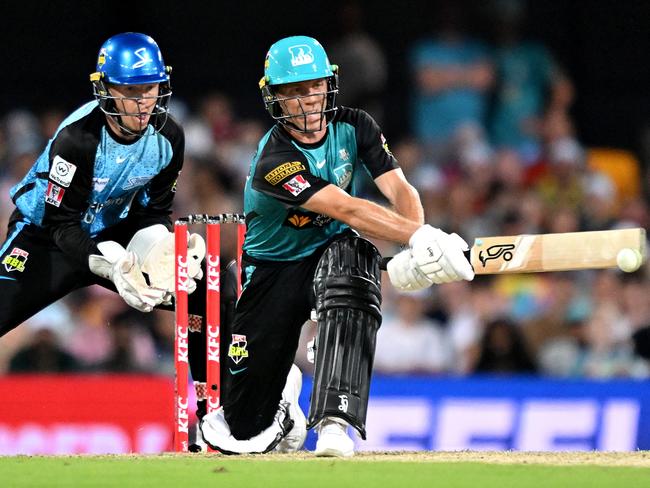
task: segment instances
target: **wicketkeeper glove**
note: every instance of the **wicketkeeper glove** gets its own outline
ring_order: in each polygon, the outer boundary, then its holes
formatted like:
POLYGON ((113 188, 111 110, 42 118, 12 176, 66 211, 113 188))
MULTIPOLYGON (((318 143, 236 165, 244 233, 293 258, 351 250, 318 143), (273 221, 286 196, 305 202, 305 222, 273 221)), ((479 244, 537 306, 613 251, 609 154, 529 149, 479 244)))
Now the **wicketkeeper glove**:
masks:
MULTIPOLYGON (((175 238, 174 233, 168 231, 164 225, 158 224, 141 229, 136 232, 127 246, 127 250, 135 253, 143 272, 147 273, 151 286, 166 290, 165 302, 170 302, 175 290, 175 238)), ((188 233, 188 261, 187 265, 189 281, 188 286, 190 295, 197 287, 195 280, 202 279, 203 273, 201 265, 206 253, 205 241, 201 235, 188 233)))
POLYGON ((112 241, 105 241, 98 244, 101 255, 89 255, 89 268, 95 274, 101 277, 112 281, 121 297, 132 307, 143 312, 150 312, 156 306, 162 303, 166 294, 165 290, 151 287, 147 284, 135 254, 124 249, 119 243, 112 241))

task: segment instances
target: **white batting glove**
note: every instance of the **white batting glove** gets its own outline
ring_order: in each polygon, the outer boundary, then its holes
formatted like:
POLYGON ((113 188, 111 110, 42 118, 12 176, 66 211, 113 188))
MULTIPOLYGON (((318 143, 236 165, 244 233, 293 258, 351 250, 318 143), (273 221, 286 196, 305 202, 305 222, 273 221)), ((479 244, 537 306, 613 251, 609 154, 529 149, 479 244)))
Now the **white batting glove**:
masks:
POLYGON ((429 225, 423 225, 412 235, 409 241, 412 261, 413 265, 435 284, 464 280, 471 281, 474 277, 474 272, 471 265, 462 252, 469 250, 468 244, 457 234, 448 234, 429 225))
POLYGON ((112 281, 120 295, 128 305, 143 312, 151 312, 156 305, 162 304, 166 294, 165 290, 148 286, 140 268, 136 255, 132 252, 128 252, 119 243, 112 241, 107 241, 97 244, 103 255, 89 255, 89 267, 91 271, 101 277, 112 281))
MULTIPOLYGON (((135 233, 127 247, 127 251, 133 251, 137 257, 143 272, 147 273, 152 286, 163 289, 167 291, 166 301, 170 301, 175 291, 175 238, 174 233, 168 231, 164 225, 158 224, 141 229, 135 233)), ((206 253, 205 241, 201 235, 188 233, 188 294, 194 292, 197 286, 195 280, 202 279, 203 273, 201 265, 206 253)))
POLYGON ((432 285, 433 281, 422 272, 413 262, 410 249, 405 249, 394 256, 387 264, 387 271, 392 285, 397 289, 403 291, 417 291, 428 287, 432 285))

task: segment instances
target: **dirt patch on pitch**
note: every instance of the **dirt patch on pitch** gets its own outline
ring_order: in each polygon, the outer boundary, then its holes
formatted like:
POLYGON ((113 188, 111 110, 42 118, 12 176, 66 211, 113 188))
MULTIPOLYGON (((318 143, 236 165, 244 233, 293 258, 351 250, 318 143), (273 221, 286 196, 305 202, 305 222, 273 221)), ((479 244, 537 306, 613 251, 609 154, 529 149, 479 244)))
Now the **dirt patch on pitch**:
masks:
MULTIPOLYGON (((437 462, 442 463, 459 462, 469 462, 499 464, 536 464, 559 465, 590 465, 613 466, 640 467, 650 468, 650 451, 620 452, 487 452, 468 451, 448 452, 428 452, 357 452, 354 457, 345 459, 345 461, 359 461, 414 462, 437 462)), ((315 458, 312 453, 303 451, 298 453, 286 454, 273 454, 261 456, 255 456, 256 459, 278 460, 282 459, 291 460, 311 460, 320 459, 325 460, 333 458, 315 458)))

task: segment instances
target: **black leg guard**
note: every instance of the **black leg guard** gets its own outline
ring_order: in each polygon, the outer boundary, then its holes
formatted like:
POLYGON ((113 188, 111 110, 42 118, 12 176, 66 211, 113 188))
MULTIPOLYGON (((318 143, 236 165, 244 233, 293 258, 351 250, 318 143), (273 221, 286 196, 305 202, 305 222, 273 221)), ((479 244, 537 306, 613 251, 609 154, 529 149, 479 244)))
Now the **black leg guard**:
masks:
POLYGON ((364 440, 366 436, 365 425, 370 382, 376 342, 376 335, 381 323, 381 295, 380 266, 381 256, 373 243, 356 236, 347 236, 332 243, 321 257, 316 272, 314 283, 318 329, 316 341, 315 369, 308 424, 308 428, 312 428, 325 417, 329 416, 342 418, 355 428, 364 440))

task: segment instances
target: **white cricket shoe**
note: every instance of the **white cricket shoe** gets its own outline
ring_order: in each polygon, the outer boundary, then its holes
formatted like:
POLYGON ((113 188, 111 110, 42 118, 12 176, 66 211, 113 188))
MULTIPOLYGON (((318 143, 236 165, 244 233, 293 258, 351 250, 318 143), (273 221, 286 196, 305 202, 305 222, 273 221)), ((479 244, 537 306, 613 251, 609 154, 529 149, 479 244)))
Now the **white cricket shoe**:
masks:
POLYGON ((275 449, 277 452, 292 452, 300 450, 304 444, 307 433, 306 422, 306 418, 299 405, 299 400, 302 384, 302 374, 299 368, 293 364, 287 377, 286 383, 282 393, 282 400, 289 404, 288 410, 290 418, 294 421, 294 426, 289 432, 278 444, 275 449))
POLYGON ((318 438, 314 452, 317 457, 349 457, 354 455, 354 442, 347 433, 348 424, 344 420, 333 417, 326 417, 317 427, 318 438))

